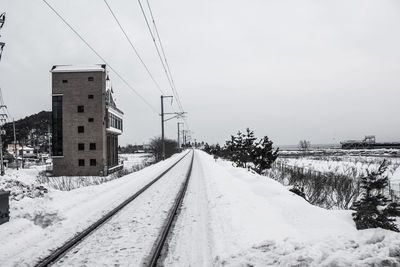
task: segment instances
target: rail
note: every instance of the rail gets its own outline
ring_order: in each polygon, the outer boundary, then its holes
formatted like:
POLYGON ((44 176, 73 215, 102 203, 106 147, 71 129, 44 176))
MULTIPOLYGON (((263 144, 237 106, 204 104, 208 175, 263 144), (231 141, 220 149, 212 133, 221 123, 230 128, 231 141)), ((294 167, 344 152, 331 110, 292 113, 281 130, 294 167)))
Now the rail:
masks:
POLYGON ((39 267, 49 266, 53 264, 63 257, 69 251, 80 243, 90 234, 101 226, 110 219, 117 213, 130 203, 149 188, 151 186, 160 179, 188 155, 191 152, 188 152, 177 161, 138 191, 119 205, 110 211, 97 221, 87 228, 69 240, 63 245, 57 249, 48 256, 39 262, 36 266, 39 267))
POLYGON ((192 156, 192 157, 189 169, 187 171, 185 180, 181 187, 173 207, 170 211, 165 224, 163 228, 159 237, 153 247, 154 248, 150 256, 150 260, 148 266, 152 267, 156 267, 160 258, 162 254, 163 249, 169 234, 173 227, 173 223, 177 217, 179 208, 182 204, 187 189, 191 174, 194 158, 194 150, 192 156))

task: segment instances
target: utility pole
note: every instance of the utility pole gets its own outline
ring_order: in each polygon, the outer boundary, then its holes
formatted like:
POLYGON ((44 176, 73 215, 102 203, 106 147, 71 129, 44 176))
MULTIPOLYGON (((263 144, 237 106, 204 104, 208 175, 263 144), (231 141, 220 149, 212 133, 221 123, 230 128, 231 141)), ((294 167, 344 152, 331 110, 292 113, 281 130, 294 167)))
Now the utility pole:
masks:
MULTIPOLYGON (((6 121, 7 115, 5 114, 0 114, 0 162, 1 166, 0 175, 3 176, 4 174, 3 154, 3 150, 2 135, 4 131, 3 131, 2 127, 5 121, 6 121)), ((0 15, 0 30, 3 26, 5 21, 5 12, 0 15)), ((1 62, 1 58, 4 46, 5 46, 5 43, 4 42, 0 42, 0 60, 1 62)), ((2 102, 0 108, 2 111, 4 107, 6 108, 3 104, 2 102)))
POLYGON ((21 153, 22 151, 21 156, 22 164, 21 168, 24 169, 24 147, 25 139, 23 139, 23 141, 21 143, 21 153))
POLYGON ((186 130, 182 130, 183 138, 183 144, 186 148, 186 130))
POLYGON ((14 140, 14 153, 16 164, 17 171, 19 169, 18 158, 18 154, 16 146, 17 145, 16 138, 15 124, 14 117, 13 120, 13 124, 14 140))
POLYGON ((3 176, 5 172, 4 170, 3 153, 3 144, 2 135, 6 134, 5 133, 5 130, 3 130, 3 126, 4 124, 7 120, 7 114, 3 113, 3 111, 6 107, 5 105, 1 105, 0 107, 1 111, 0 116, 0 165, 1 163, 0 171, 0 175, 3 176))
MULTIPOLYGON (((0 17, 0 29, 2 28, 5 22, 5 17, 6 13, 5 12, 1 14, 0 17)), ((1 62, 1 58, 4 46, 5 46, 5 43, 4 42, 0 42, 0 60, 1 62)))
POLYGON ((177 122, 177 126, 178 130, 177 134, 178 134, 177 140, 178 144, 178 148, 180 148, 180 125, 182 124, 183 126, 183 123, 181 122, 177 122))
POLYGON ((162 160, 165 160, 165 144, 164 127, 164 98, 173 97, 171 96, 165 96, 161 95, 161 121, 162 137, 161 136, 162 142, 162 160))
POLYGON ((183 116, 186 113, 184 112, 179 112, 165 113, 164 110, 164 98, 173 98, 173 96, 165 96, 161 95, 161 123, 162 137, 161 135, 162 143, 162 160, 165 160, 165 145, 164 126, 164 122, 165 122, 174 118, 178 118, 183 116), (164 119, 165 114, 166 115, 174 115, 174 116, 167 119, 164 119))
POLYGON ((48 149, 49 158, 51 158, 51 139, 52 135, 51 137, 50 124, 48 127, 48 143, 49 151, 48 149))
POLYGON ((2 136, 2 131, 4 130, 0 130, 1 131, 0 136, 0 160, 1 168, 0 175, 3 176, 4 176, 5 172, 4 171, 3 154, 2 136))
POLYGON ((0 106, 0 162, 1 166, 0 175, 2 176, 4 175, 4 171, 3 152, 3 146, 2 135, 6 134, 4 129, 3 131, 3 127, 7 120, 8 116, 6 113, 7 106, 4 105, 1 92, 1 88, 0 90, 0 98, 1 103, 0 106))

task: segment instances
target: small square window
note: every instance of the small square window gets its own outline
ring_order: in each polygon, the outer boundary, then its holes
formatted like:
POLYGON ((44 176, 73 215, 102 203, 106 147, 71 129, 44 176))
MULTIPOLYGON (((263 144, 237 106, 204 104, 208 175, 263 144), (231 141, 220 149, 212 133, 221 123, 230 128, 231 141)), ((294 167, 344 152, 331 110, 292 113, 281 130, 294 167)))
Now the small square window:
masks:
POLYGON ((68 80, 62 80, 62 83, 68 83, 68 80))
POLYGON ((96 166, 96 159, 90 159, 90 166, 96 166))
POLYGON ((78 133, 84 133, 84 126, 78 126, 78 133))
POLYGON ((78 150, 83 151, 85 146, 84 147, 84 143, 78 143, 78 150))
POLYGON ((94 118, 88 118, 88 122, 94 122, 94 118))
POLYGON ((96 150, 96 143, 90 143, 90 150, 96 150))
POLYGON ((77 112, 79 113, 83 113, 84 111, 84 106, 83 105, 79 105, 78 107, 77 105, 77 112))
POLYGON ((83 159, 79 159, 78 161, 78 165, 81 166, 85 166, 85 160, 83 159))
POLYGON ((94 99, 94 95, 90 94, 89 96, 88 94, 88 99, 94 99))
POLYGON ((94 81, 94 77, 88 77, 88 81, 94 81))

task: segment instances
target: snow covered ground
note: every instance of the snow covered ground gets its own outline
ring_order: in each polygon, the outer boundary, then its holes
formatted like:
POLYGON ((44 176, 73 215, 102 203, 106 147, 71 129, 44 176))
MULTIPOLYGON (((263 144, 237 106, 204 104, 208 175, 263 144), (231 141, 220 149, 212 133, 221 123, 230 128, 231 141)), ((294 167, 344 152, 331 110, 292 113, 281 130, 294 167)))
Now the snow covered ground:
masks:
POLYGON ((152 154, 146 153, 135 153, 133 154, 121 154, 119 155, 119 159, 123 161, 124 167, 124 169, 131 170, 135 170, 141 169, 149 165, 155 161, 154 157, 152 154))
MULTIPOLYGON (((286 187, 267 177, 251 173, 245 169, 232 167, 230 162, 219 160, 215 162, 212 156, 196 150, 191 179, 180 215, 175 224, 164 261, 166 266, 400 266, 400 234, 380 229, 356 230, 350 211, 327 210, 311 205, 302 198, 288 191, 286 187)), ((26 198, 12 203, 12 221, 0 226, 0 266, 32 266, 39 258, 44 256, 75 233, 82 230, 106 212, 117 205, 184 154, 180 154, 142 170, 104 184, 82 188, 66 192, 52 190, 42 198, 26 198)), ((154 218, 154 214, 146 213, 151 205, 166 209, 163 204, 167 198, 163 190, 170 191, 174 184, 172 178, 159 187, 155 187, 154 192, 145 196, 132 208, 114 219, 109 228, 102 230, 106 241, 94 238, 87 247, 83 246, 78 258, 73 256, 59 265, 81 265, 85 255, 99 256, 99 261, 88 261, 85 266, 111 265, 136 266, 140 261, 128 257, 139 254, 140 246, 150 241, 159 218, 154 218), (149 239, 142 235, 131 238, 127 236, 143 229, 148 233, 149 239), (100 255, 108 260, 100 263, 100 255)), ((175 181, 178 188, 179 181, 175 181)))
POLYGON ((366 170, 370 170, 377 169, 380 164, 381 164, 385 158, 389 163, 387 170, 387 174, 390 180, 391 179, 395 171, 399 168, 400 164, 400 158, 368 157, 367 159, 359 156, 355 157, 336 157, 332 158, 328 157, 314 158, 305 157, 297 158, 279 158, 276 163, 281 163, 290 166, 294 166, 304 168, 308 170, 323 172, 331 172, 339 174, 345 174, 350 176, 354 176, 353 178, 360 177, 366 175, 366 170))
POLYGON ((62 266, 113 266, 117 265, 128 266, 143 266, 148 257, 161 229, 170 209, 173 205, 177 194, 180 189, 180 185, 184 182, 186 173, 191 160, 191 155, 188 155, 170 171, 136 199, 117 214, 109 221, 89 236, 89 237, 68 253, 63 258, 57 265, 62 266))
POLYGON ((311 205, 300 197, 290 192, 279 183, 271 179, 251 173, 244 169, 233 168, 229 162, 219 160, 215 162, 212 157, 202 152, 196 152, 193 174, 181 214, 176 224, 165 262, 168 266, 330 266, 400 266, 400 234, 380 229, 357 231, 351 216, 351 211, 339 211, 327 210, 311 205))
POLYGON ((47 256, 51 250, 56 248, 75 234, 86 228, 107 212, 119 204, 145 185, 184 154, 179 154, 164 161, 118 179, 103 184, 90 186, 68 191, 50 190, 44 197, 32 198, 26 197, 18 201, 10 201, 10 222, 0 225, 0 266, 33 266, 39 258, 47 256))

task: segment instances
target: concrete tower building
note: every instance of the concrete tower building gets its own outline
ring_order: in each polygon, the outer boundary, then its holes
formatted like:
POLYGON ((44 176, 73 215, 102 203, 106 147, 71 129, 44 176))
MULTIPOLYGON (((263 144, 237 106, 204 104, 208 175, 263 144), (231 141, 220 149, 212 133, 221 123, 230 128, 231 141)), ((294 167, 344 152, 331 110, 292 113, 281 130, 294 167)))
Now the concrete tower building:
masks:
POLYGON ((122 168, 118 161, 118 135, 122 134, 123 112, 117 108, 112 96, 113 92, 107 73, 106 65, 73 66, 69 65, 58 65, 51 68, 52 78, 52 141, 53 175, 58 176, 86 176, 105 175, 122 168))

